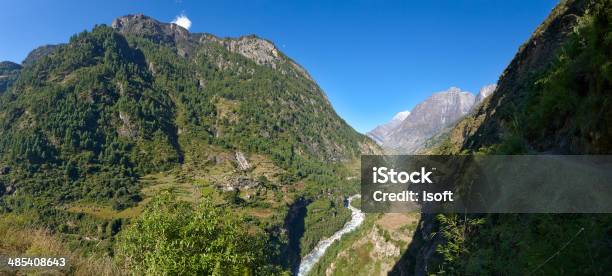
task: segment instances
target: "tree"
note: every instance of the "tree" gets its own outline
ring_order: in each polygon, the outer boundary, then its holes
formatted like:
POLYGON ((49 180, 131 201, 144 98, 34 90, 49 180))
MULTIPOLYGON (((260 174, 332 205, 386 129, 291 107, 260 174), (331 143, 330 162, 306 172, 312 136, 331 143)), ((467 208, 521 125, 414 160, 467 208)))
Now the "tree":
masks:
POLYGON ((168 193, 166 193, 153 199, 140 218, 135 221, 130 227, 120 234, 118 246, 118 255, 121 262, 135 274, 158 275, 259 275, 280 274, 278 268, 269 264, 268 258, 270 254, 265 254, 265 236, 260 233, 249 233, 239 219, 229 215, 212 205, 212 199, 204 197, 202 203, 194 209, 191 204, 179 201, 168 193))

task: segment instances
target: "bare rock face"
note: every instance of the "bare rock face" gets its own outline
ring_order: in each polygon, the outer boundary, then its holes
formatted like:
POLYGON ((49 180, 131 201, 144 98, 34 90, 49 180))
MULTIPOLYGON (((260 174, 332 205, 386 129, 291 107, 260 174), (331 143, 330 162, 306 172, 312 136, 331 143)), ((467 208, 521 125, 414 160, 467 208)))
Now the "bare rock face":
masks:
POLYGON ((238 176, 234 177, 229 177, 227 178, 219 184, 216 186, 222 190, 226 192, 230 191, 243 190, 247 190, 258 187, 260 183, 250 178, 243 176, 238 176))
POLYGON ((481 88, 477 96, 476 95, 475 106, 480 103, 486 98, 492 94, 494 94, 493 93, 497 87, 497 85, 495 84, 489 84, 491 85, 487 85, 481 88))
POLYGON ((273 43, 265 39, 260 38, 254 35, 249 35, 236 38, 214 39, 213 40, 218 42, 225 46, 230 51, 241 55, 253 61, 259 65, 267 66, 280 71, 284 74, 293 73, 306 78, 312 81, 313 80, 305 69, 282 54, 273 43))
POLYGON ((470 112, 486 98, 492 94, 496 88, 496 84, 490 84, 481 88, 477 96, 456 87, 452 87, 445 91, 435 93, 427 99, 418 105, 411 111, 404 111, 399 113, 388 123, 379 126, 366 134, 385 149, 388 153, 397 154, 410 154, 419 152, 425 147, 430 139, 449 130, 453 125, 470 112))
POLYGON ((150 39, 157 43, 171 46, 176 48, 178 54, 184 57, 191 55, 194 51, 196 44, 191 38, 191 35, 188 30, 176 24, 170 23, 163 23, 140 13, 135 15, 129 15, 120 17, 113 20, 111 27, 124 34, 136 35, 150 39))
POLYGON ((410 115, 410 111, 403 111, 398 113, 387 123, 378 126, 374 129, 366 134, 381 146, 387 135, 398 127, 404 119, 410 115))
POLYGON ((224 43, 229 50, 233 52, 238 53, 254 61, 260 65, 268 65, 276 69, 276 64, 282 61, 282 59, 276 47, 269 41, 252 36, 245 36, 237 39, 225 40, 224 43))
POLYGON ((177 52, 182 56, 189 56, 194 54, 196 48, 203 44, 212 42, 220 44, 230 51, 241 55, 253 61, 259 65, 267 66, 280 71, 284 74, 294 73, 310 80, 312 79, 305 69, 287 57, 283 55, 273 43, 265 39, 260 38, 254 35, 243 36, 236 38, 220 38, 211 34, 203 33, 190 33, 187 29, 172 23, 164 23, 142 14, 136 14, 134 15, 128 15, 117 18, 113 21, 111 26, 123 34, 128 34, 141 36, 152 40, 158 43, 169 45, 176 48, 177 52))
POLYGON ((414 153, 421 149, 428 139, 448 127, 467 114, 471 109, 475 102, 475 96, 469 92, 460 89, 456 87, 452 87, 445 91, 435 93, 423 102, 417 105, 403 121, 394 129, 388 132, 382 141, 382 145, 388 152, 402 154, 407 154, 414 153))
POLYGON ((239 151, 238 150, 235 154, 235 158, 239 169, 243 171, 249 170, 251 167, 243 153, 239 151))
POLYGON ((175 44, 179 40, 187 40, 191 34, 185 29, 175 24, 167 23, 163 23, 142 14, 138 14, 134 15, 129 15, 117 18, 110 25, 121 33, 128 34, 134 34, 146 37, 160 43, 164 43, 175 44))

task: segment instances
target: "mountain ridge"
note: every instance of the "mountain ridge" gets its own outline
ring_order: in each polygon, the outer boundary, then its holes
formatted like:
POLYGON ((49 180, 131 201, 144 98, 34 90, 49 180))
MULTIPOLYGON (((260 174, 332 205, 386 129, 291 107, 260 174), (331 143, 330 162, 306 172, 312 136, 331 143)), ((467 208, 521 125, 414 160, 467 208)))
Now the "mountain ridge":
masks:
POLYGON ((387 134, 398 126, 410 113, 410 111, 403 111, 396 113, 390 121, 384 124, 378 126, 372 130, 365 134, 371 138, 380 145, 383 143, 384 139, 387 134))
POLYGON ((111 27, 119 31, 120 33, 143 36, 160 43, 168 43, 177 47, 179 55, 183 56, 189 55, 193 48, 195 43, 216 42, 221 44, 226 47, 229 51, 240 54, 252 60, 258 64, 269 66, 275 69, 279 69, 284 74, 288 73, 280 68, 285 63, 289 64, 295 71, 308 79, 313 80, 304 68, 282 53, 271 41, 261 38, 254 34, 245 35, 237 37, 227 37, 221 38, 209 33, 191 33, 186 29, 174 23, 164 23, 143 14, 132 14, 119 17, 113 20, 111 27))
POLYGON ((388 152, 396 154, 409 154, 419 152, 427 144, 429 139, 446 130, 456 122, 476 108, 483 100, 492 94, 496 86, 495 84, 490 84, 480 89, 479 93, 475 96, 470 92, 461 90, 460 88, 452 87, 444 91, 434 93, 422 102, 416 105, 409 113, 406 117, 398 121, 393 120, 383 125, 381 125, 366 134, 372 138, 388 152))
POLYGON ((16 63, 8 61, 2 61, 0 64, 0 94, 7 90, 18 77, 22 68, 22 66, 16 63))
POLYGON ((289 271, 299 263, 300 256, 314 247, 317 241, 343 225, 350 214, 342 207, 343 197, 357 191, 357 182, 351 178, 356 172, 356 163, 361 153, 377 153, 380 149, 371 139, 357 132, 338 115, 322 90, 304 69, 281 52, 269 41, 251 35, 235 39, 220 39, 208 34, 192 34, 175 24, 163 23, 143 15, 118 17, 111 26, 100 25, 72 36, 68 43, 34 49, 17 76, 0 97, 0 212, 16 215, 34 214, 32 224, 50 229, 70 241, 89 243, 93 237, 105 244, 104 250, 92 245, 82 250, 113 252, 120 225, 138 217, 160 193, 174 194, 174 200, 193 204, 203 200, 240 218, 242 228, 265 234, 266 246, 275 247, 267 257, 271 264, 289 271), (300 222, 318 227, 299 228, 300 222))

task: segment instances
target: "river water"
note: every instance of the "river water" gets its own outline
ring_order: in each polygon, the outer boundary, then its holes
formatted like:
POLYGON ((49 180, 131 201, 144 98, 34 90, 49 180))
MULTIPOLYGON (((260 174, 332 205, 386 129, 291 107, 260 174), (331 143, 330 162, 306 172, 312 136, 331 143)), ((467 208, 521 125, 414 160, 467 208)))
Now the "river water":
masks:
POLYGON ((360 195, 358 194, 352 196, 348 198, 348 207, 352 213, 351 220, 346 223, 341 229, 336 232, 330 237, 326 239, 320 241, 312 251, 307 255, 302 258, 299 268, 298 272, 298 276, 305 276, 309 273, 312 268, 320 259, 324 255, 326 251, 333 242, 340 239, 343 235, 355 230, 358 226, 362 224, 365 218, 365 214, 358 209, 350 205, 353 199, 360 197, 360 195))

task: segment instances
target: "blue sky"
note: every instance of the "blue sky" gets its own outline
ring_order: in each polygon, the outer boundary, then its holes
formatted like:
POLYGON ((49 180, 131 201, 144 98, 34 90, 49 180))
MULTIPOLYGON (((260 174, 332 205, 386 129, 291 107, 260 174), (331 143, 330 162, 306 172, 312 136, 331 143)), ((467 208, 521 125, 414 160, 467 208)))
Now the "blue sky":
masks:
POLYGON ((281 1, 256 0, 246 1, 193 1, 189 0, 147 1, 108 0, 102 1, 3 1, 0 13, 0 60, 22 61, 29 51, 40 45, 66 42, 72 34, 91 28, 95 24, 110 24, 115 17, 132 13, 143 13, 168 23, 183 12, 192 22, 191 32, 207 32, 222 36, 235 36, 255 34, 273 41, 280 49, 307 69, 327 94, 339 115, 361 133, 389 120, 397 112, 410 109, 432 93, 456 86, 475 93, 484 85, 495 82, 521 45, 555 5, 557 1, 549 0, 524 1, 520 0, 464 0, 412 1, 363 0, 343 1, 339 0, 281 1))

